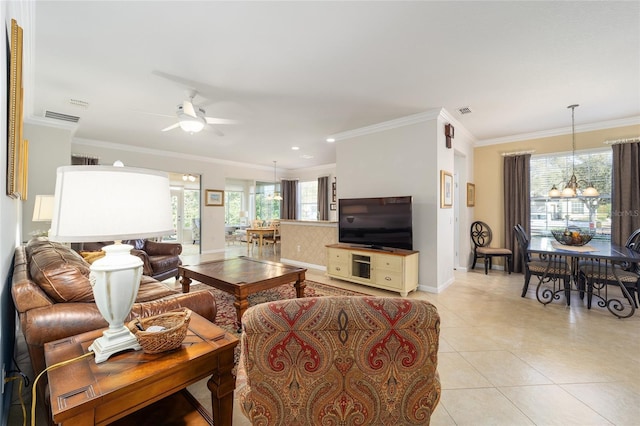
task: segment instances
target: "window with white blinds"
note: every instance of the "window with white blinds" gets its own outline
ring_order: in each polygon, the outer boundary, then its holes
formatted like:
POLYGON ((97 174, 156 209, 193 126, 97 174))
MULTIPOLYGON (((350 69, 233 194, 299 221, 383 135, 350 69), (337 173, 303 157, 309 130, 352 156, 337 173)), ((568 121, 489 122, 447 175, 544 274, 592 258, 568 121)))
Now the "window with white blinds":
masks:
POLYGON ((577 152, 574 158, 571 152, 539 155, 532 156, 530 161, 531 203, 531 220, 530 227, 532 235, 550 235, 550 229, 563 229, 569 226, 577 226, 584 229, 594 229, 596 233, 596 238, 610 239, 611 225, 611 189, 612 155, 611 148, 577 152), (574 198, 549 198, 548 193, 554 184, 561 191, 574 170, 579 183, 579 188, 585 188, 589 182, 600 192, 599 197, 591 198, 578 196, 574 198))

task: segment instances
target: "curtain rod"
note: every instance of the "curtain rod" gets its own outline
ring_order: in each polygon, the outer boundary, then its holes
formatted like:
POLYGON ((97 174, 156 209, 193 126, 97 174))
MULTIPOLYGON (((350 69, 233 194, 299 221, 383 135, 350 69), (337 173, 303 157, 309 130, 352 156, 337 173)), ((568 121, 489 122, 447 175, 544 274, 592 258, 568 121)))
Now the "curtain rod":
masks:
POLYGON ((605 144, 611 145, 627 143, 631 143, 640 142, 640 136, 637 137, 624 139, 610 140, 609 140, 602 142, 605 144))
POLYGON ((531 154, 535 152, 535 150, 528 150, 526 151, 508 152, 503 153, 501 154, 503 157, 510 156, 522 155, 527 154, 531 154))

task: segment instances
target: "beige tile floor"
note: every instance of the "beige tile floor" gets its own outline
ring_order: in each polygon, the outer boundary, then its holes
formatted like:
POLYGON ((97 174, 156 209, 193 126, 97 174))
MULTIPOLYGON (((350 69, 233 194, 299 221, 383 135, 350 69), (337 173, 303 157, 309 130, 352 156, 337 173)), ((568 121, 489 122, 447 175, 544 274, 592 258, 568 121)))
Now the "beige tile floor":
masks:
MULTIPOLYGON (((437 305, 441 318, 441 330, 438 367, 442 384, 442 398, 431 419, 433 425, 640 425, 640 338, 640 313, 629 319, 619 320, 602 308, 586 309, 576 295, 568 309, 562 300, 543 307, 535 298, 535 287, 531 286, 525 299, 520 297, 523 278, 521 274, 508 275, 501 271, 492 271, 486 276, 481 268, 468 272, 455 271, 455 283, 440 294, 420 292, 411 293, 408 297, 426 299, 437 305)), ((343 286, 376 295, 396 296, 391 293, 327 278, 322 271, 308 270, 307 279, 343 286)), ((228 245, 225 253, 202 255, 211 259, 246 255, 246 246, 228 245)), ((205 380, 189 388, 206 406, 211 402, 205 380)), ((23 422, 18 402, 12 408, 9 424, 14 426, 23 422)), ((236 404, 234 408, 234 426, 249 425, 236 404)), ((267 248, 262 255, 271 260, 279 259, 267 248)), ((18 354, 22 362, 28 363, 28 355, 18 354)), ((185 261, 193 260, 190 255, 185 255, 185 261)))

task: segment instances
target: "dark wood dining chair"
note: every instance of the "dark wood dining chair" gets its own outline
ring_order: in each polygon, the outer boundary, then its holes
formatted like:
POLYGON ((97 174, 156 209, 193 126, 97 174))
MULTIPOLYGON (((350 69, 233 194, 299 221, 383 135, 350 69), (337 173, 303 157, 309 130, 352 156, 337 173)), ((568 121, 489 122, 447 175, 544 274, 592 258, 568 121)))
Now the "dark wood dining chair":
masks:
POLYGON ((492 232, 490 227, 485 223, 481 221, 476 221, 472 223, 470 230, 470 235, 474 245, 474 257, 472 267, 471 269, 474 269, 478 258, 483 258, 484 260, 485 274, 488 274, 488 270, 492 268, 492 261, 493 257, 504 257, 506 262, 505 269, 510 275, 513 254, 510 249, 499 247, 491 247, 490 245, 492 241, 492 232))
MULTIPOLYGON (((587 305, 590 309, 592 302, 592 297, 594 289, 601 288, 605 285, 619 286, 619 281, 625 287, 632 299, 633 304, 637 309, 640 302, 640 265, 637 263, 626 263, 618 265, 612 265, 594 260, 584 260, 579 263, 578 283, 580 287, 587 289, 587 305)), ((626 247, 640 254, 640 228, 634 231, 628 238, 625 244, 626 247)))
POLYGON ((562 279, 565 291, 565 296, 567 299, 567 305, 570 305, 570 288, 571 283, 570 276, 570 269, 565 258, 558 256, 552 259, 544 259, 540 258, 536 259, 532 259, 528 251, 529 241, 529 237, 521 224, 516 224, 514 228, 515 235, 519 246, 524 270, 525 280, 522 291, 521 297, 525 297, 527 292, 530 281, 532 275, 539 277, 544 277, 550 279, 562 279))

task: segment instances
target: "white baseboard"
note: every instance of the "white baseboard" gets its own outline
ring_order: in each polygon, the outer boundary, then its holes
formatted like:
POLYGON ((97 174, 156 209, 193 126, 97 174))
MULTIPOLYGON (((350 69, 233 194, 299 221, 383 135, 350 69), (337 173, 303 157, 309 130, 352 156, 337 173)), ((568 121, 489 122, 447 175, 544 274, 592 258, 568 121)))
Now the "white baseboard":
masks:
POLYGON ((436 294, 443 292, 445 290, 454 283, 455 280, 453 276, 451 279, 450 279, 441 286, 437 287, 430 286, 418 284, 418 290, 436 294))
POLYGON ((281 258, 280 261, 282 263, 305 268, 310 269, 314 269, 326 272, 326 266, 322 265, 312 264, 298 261, 284 258, 281 258))

